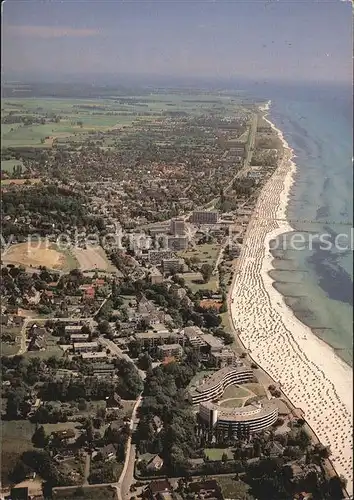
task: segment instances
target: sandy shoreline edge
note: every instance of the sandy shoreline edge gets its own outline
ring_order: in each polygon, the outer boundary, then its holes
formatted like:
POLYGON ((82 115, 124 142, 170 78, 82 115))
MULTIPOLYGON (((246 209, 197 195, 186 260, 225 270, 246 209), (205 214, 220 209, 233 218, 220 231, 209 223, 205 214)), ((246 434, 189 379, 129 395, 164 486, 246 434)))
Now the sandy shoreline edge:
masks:
MULTIPOLYGON (((251 351, 252 358, 280 384, 283 391, 292 403, 303 410, 307 421, 322 443, 330 446, 332 453, 331 460, 338 474, 342 474, 348 480, 347 491, 352 495, 353 487, 352 429, 353 402, 352 397, 352 370, 343 360, 336 355, 333 349, 314 334, 309 327, 303 324, 286 304, 281 294, 273 286, 273 281, 268 272, 274 269, 272 265, 273 257, 269 251, 269 242, 279 235, 294 230, 286 220, 287 206, 296 166, 292 159, 294 155, 280 130, 265 117, 284 144, 284 156, 279 166, 260 194, 253 216, 249 224, 239 260, 239 270, 235 277, 231 296, 233 300, 230 311, 233 324, 240 332, 240 338, 245 347, 251 351)), ((261 111, 267 114, 270 106, 270 101, 261 111)))

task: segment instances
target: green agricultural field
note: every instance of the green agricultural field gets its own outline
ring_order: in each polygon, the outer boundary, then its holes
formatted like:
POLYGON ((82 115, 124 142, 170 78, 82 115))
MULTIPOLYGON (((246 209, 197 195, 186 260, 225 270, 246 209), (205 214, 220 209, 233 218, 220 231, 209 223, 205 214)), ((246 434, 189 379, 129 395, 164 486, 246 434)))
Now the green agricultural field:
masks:
POLYGON ((26 168, 20 160, 10 159, 12 160, 1 160, 1 170, 10 173, 8 174, 12 174, 13 172, 13 167, 20 165, 22 166, 22 171, 23 173, 26 169, 26 168))
POLYGON ((23 124, 19 123, 14 123, 12 124, 1 124, 1 139, 7 134, 19 128, 23 124))
POLYGON ((33 448, 31 440, 35 429, 35 425, 26 420, 18 420, 14 421, 1 421, 1 428, 2 443, 1 456, 1 461, 2 465, 1 470, 1 478, 3 486, 9 484, 9 480, 8 476, 14 467, 23 452, 33 448))
MULTIPOLYGON (((1 107, 2 117, 11 112, 18 116, 34 117, 47 119, 56 116, 60 118, 60 123, 33 124, 25 126, 21 123, 6 124, 2 125, 2 147, 52 147, 53 139, 57 139, 59 143, 64 143, 77 140, 82 141, 87 138, 90 131, 100 131, 104 132, 113 128, 127 127, 136 125, 140 122, 148 122, 162 115, 166 112, 184 111, 191 115, 199 115, 212 111, 221 117, 226 115, 232 115, 240 106, 230 96, 215 96, 203 94, 189 95, 167 94, 151 94, 147 96, 135 96, 130 100, 125 96, 109 96, 109 98, 76 99, 50 98, 8 98, 2 102, 1 107)), ((208 256, 207 260, 213 258, 208 256)))
POLYGON ((220 448, 207 448, 203 450, 206 456, 207 456, 210 461, 221 461, 222 459, 223 454, 226 454, 229 460, 233 460, 233 455, 232 450, 228 448, 224 449, 220 448))
MULTIPOLYGON (((22 123, 4 124, 2 128, 2 147, 18 147, 22 146, 43 147, 51 147, 53 138, 59 139, 68 138, 77 134, 84 136, 90 131, 105 131, 115 127, 131 125, 136 118, 133 114, 126 116, 119 114, 118 105, 112 101, 91 100, 85 101, 77 99, 7 99, 2 106, 2 117, 11 111, 18 110, 18 115, 46 118, 50 115, 57 115, 60 119, 60 123, 51 122, 44 124, 23 125, 22 123), (95 109, 95 105, 103 109, 95 109), (44 140, 49 136, 51 140, 44 140), (113 111, 116 115, 110 115, 113 111), (21 108, 16 107, 20 104, 21 108)), ((126 109, 125 113, 129 112, 133 113, 133 109, 126 109)))

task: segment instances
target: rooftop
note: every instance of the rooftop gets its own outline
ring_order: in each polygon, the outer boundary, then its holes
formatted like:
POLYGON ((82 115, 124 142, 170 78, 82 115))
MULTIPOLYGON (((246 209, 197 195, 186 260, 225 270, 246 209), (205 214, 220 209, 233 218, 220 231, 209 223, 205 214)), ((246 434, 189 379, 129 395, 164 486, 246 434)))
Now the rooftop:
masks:
POLYGON ((102 359, 107 357, 107 353, 105 352, 90 352, 86 353, 82 353, 81 355, 83 359, 102 359))
POLYGON ((166 344, 159 346, 158 347, 159 350, 166 351, 164 350, 168 351, 172 349, 182 349, 182 346, 181 348, 180 344, 175 343, 173 344, 166 344))
POLYGON ((191 326, 189 327, 185 327, 183 331, 184 334, 189 337, 194 336, 203 335, 203 331, 197 326, 191 326))
POLYGON ((167 491, 171 491, 172 489, 171 485, 167 478, 162 480, 157 480, 153 481, 149 484, 149 488, 152 493, 154 494, 167 491))
POLYGON ((210 334, 204 334, 202 337, 202 338, 211 348, 215 348, 222 349, 224 345, 222 341, 216 337, 210 334))
POLYGON ((238 366, 233 365, 227 366, 219 370, 214 372, 211 376, 207 377, 206 379, 200 380, 198 384, 191 388, 192 392, 198 392, 202 393, 214 387, 228 375, 229 373, 237 371, 239 372, 248 371, 253 371, 245 365, 240 363, 238 366))
POLYGON ((222 407, 215 403, 211 402, 207 402, 201 403, 199 407, 205 408, 211 411, 217 409, 218 419, 222 419, 233 420, 238 422, 247 421, 249 420, 249 417, 257 415, 260 418, 266 416, 277 408, 276 404, 273 402, 267 401, 265 402, 253 402, 253 403, 243 407, 236 407, 232 408, 228 407, 222 407))
POLYGON ((87 348, 98 348, 98 343, 96 342, 81 342, 75 343, 75 342, 73 343, 74 349, 87 348))
POLYGON ((212 355, 215 357, 223 358, 226 357, 236 357, 236 353, 235 352, 231 350, 226 348, 225 350, 225 347, 222 351, 218 352, 214 352, 212 355))
POLYGON ((72 331, 73 332, 77 332, 78 328, 80 331, 83 325, 79 324, 75 324, 77 325, 65 325, 65 331, 68 332, 72 331))
POLYGON ((77 333, 73 333, 70 335, 70 339, 73 340, 86 340, 90 337, 89 336, 88 334, 77 333))

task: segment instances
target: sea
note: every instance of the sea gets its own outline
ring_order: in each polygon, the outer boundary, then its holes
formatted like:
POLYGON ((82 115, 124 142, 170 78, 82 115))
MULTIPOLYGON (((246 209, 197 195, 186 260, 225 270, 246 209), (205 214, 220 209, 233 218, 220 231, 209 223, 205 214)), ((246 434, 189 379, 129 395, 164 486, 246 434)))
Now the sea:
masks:
POLYGON ((283 296, 285 301, 299 319, 324 341, 329 344, 346 363, 353 367, 353 228, 353 187, 352 86, 314 84, 310 85, 272 86, 253 92, 255 96, 272 101, 268 117, 281 131, 295 155, 293 159, 297 167, 288 207, 287 217, 294 232, 303 235, 294 237, 294 233, 283 234, 272 251, 274 271, 270 273, 274 281, 273 285, 283 296))

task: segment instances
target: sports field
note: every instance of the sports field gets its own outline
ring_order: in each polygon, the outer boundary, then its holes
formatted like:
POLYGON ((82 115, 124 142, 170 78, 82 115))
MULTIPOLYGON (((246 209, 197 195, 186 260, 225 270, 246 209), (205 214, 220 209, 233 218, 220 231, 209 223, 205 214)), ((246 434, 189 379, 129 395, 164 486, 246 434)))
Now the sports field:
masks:
POLYGON ((4 263, 22 265, 26 267, 34 267, 45 266, 49 269, 58 270, 64 270, 75 267, 73 260, 69 258, 69 256, 62 252, 59 252, 53 244, 49 245, 45 243, 33 243, 27 242, 10 246, 8 250, 4 252, 2 258, 4 263))
POLYGON ((82 271, 91 270, 97 270, 114 272, 118 270, 109 261, 105 252, 101 247, 97 248, 91 247, 87 247, 86 249, 78 248, 73 249, 73 256, 77 259, 79 266, 78 266, 82 271))

